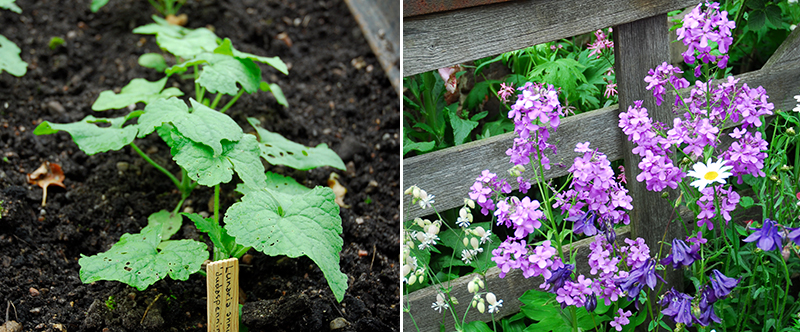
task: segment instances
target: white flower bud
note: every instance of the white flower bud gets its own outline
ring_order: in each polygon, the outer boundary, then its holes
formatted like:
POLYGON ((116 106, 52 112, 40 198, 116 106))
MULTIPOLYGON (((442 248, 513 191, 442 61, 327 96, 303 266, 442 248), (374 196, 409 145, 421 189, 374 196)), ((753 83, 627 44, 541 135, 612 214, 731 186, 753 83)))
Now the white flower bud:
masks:
POLYGON ((497 303, 496 296, 491 292, 490 292, 486 294, 486 300, 489 304, 493 305, 497 303))
POLYGON ((472 237, 474 238, 471 238, 470 243, 472 245, 473 249, 478 249, 479 245, 479 240, 480 239, 472 237))
POLYGON ((484 284, 483 280, 479 278, 477 278, 478 284, 481 288, 484 288, 485 287, 484 284))
POLYGON ((470 207, 472 209, 476 208, 475 207, 475 202, 473 200, 469 199, 466 200, 466 205, 470 207))
POLYGON ((408 283, 409 285, 413 285, 416 281, 417 280, 417 276, 414 274, 412 274, 408 279, 408 283))
POLYGON ((411 186, 403 192, 405 193, 403 194, 410 195, 413 193, 414 188, 416 188, 416 185, 413 185, 411 186))
POLYGON ((415 198, 420 198, 421 190, 419 187, 415 186, 414 186, 412 190, 412 196, 415 198))
POLYGON ((412 267, 408 264, 406 264, 401 267, 401 275, 405 277, 407 275, 411 272, 412 267))
POLYGON ((484 313, 485 311, 485 304, 483 299, 482 299, 478 302, 477 307, 477 308, 480 313, 484 313))
POLYGON ((479 226, 472 230, 473 234, 479 237, 483 237, 486 233, 485 229, 483 227, 479 226))
POLYGON ((439 225, 435 224, 428 225, 425 232, 431 235, 436 235, 440 232, 439 225))
POLYGON ((469 244, 469 242, 468 237, 467 239, 466 237, 462 239, 462 242, 465 247, 469 244))
POLYGON ((468 285, 468 292, 473 293, 477 292, 478 291, 477 286, 474 282, 469 282, 468 285))

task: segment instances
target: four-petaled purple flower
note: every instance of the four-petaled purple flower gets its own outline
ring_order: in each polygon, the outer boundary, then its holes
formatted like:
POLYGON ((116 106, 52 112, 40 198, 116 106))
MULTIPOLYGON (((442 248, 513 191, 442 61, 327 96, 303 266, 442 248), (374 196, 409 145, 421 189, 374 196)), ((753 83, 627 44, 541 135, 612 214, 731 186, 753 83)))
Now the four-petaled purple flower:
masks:
POLYGON ((770 251, 782 247, 782 233, 778 231, 778 227, 774 220, 765 219, 761 229, 753 228, 749 228, 756 231, 743 240, 746 242, 752 242, 757 241, 757 247, 766 251, 770 251))

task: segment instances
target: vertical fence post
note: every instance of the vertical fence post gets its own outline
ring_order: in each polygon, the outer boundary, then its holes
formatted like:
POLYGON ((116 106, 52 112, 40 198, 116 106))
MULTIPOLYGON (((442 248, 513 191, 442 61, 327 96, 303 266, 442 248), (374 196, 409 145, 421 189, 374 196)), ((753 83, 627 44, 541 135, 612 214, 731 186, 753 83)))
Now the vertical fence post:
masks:
MULTIPOLYGON (((637 100, 644 100, 643 105, 655 121, 671 124, 674 117, 671 111, 671 100, 665 100, 661 106, 657 106, 651 92, 646 90, 645 76, 648 70, 670 60, 668 31, 666 14, 662 14, 614 27, 615 53, 615 69, 619 95, 619 110, 624 111, 637 100)), ((633 209, 630 214, 632 238, 640 237, 645 240, 651 251, 651 255, 657 254, 661 245, 660 240, 670 243, 673 238, 684 236, 682 227, 675 224, 670 225, 670 220, 676 217, 669 202, 677 197, 677 191, 667 188, 669 199, 662 198, 662 192, 647 191, 645 183, 635 180, 640 171, 638 165, 642 158, 631 152, 634 146, 630 141, 624 139, 622 150, 629 193, 633 199, 633 209)), ((669 287, 682 288, 682 274, 668 267, 665 279, 669 287)), ((663 250, 669 250, 666 245, 663 250)))

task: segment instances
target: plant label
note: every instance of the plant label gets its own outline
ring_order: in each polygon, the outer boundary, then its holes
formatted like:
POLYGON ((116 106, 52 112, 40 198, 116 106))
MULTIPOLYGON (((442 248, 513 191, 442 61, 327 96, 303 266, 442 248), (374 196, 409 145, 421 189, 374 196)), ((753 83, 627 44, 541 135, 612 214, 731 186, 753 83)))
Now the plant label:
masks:
POLYGON ((239 314, 239 284, 239 270, 238 261, 235 257, 229 259, 212 262, 207 265, 207 298, 208 318, 207 320, 209 332, 238 332, 239 314))

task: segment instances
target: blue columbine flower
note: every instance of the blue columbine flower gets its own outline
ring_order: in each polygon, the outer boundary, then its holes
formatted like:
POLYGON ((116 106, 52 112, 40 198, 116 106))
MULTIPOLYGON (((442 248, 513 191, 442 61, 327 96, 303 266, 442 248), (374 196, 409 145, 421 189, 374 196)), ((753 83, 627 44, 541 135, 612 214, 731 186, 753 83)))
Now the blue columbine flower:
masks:
POLYGON ((786 228, 789 232, 787 238, 791 241, 798 245, 800 245, 800 227, 796 228, 790 228, 786 227, 786 228))
POLYGON ((596 294, 592 294, 588 295, 586 303, 585 302, 584 307, 588 312, 592 312, 596 309, 597 305, 597 296, 594 295, 596 294))
POLYGON ((655 272, 655 260, 649 258, 647 262, 638 268, 631 271, 627 277, 614 280, 620 288, 627 293, 627 299, 631 301, 638 298, 645 285, 651 288, 651 290, 655 288, 657 280, 657 277, 660 278, 655 272))
POLYGON ((770 251, 782 247, 782 233, 778 232, 777 224, 773 221, 766 218, 761 229, 751 228, 751 230, 757 230, 743 241, 747 242, 752 242, 757 241, 757 247, 766 251, 770 251))
POLYGON ((664 294, 660 302, 660 306, 667 306, 662 310, 662 314, 669 316, 677 323, 682 323, 688 326, 692 326, 694 319, 691 312, 692 308, 691 303, 693 298, 686 294, 676 291, 674 288, 664 294))
POLYGON ((592 236, 597 234, 597 229, 595 225, 596 213, 591 210, 582 215, 571 216, 565 219, 574 223, 573 232, 577 234, 584 234, 587 236, 592 236))
POLYGON ((712 272, 712 277, 710 277, 710 281, 712 292, 709 293, 709 301, 713 303, 718 299, 726 297, 732 290, 734 288, 738 285, 739 281, 738 279, 727 277, 717 270, 715 268, 712 272))
POLYGON ((546 280, 546 284, 550 284, 554 287, 550 291, 554 293, 559 289, 562 288, 567 280, 570 280, 570 277, 575 267, 575 266, 571 264, 567 264, 562 267, 552 272, 551 277, 546 280))
POLYGON ((689 266, 696 260, 700 260, 700 255, 698 254, 699 246, 693 245, 690 247, 682 240, 675 238, 672 243, 671 253, 659 262, 664 265, 672 263, 674 269, 677 269, 682 266, 689 266))
POLYGON ((698 323, 704 326, 708 326, 712 320, 717 323, 721 323, 720 318, 715 314, 713 304, 714 301, 710 300, 714 296, 711 288, 706 287, 701 294, 701 296, 698 307, 701 314, 700 315, 697 320, 698 323))

